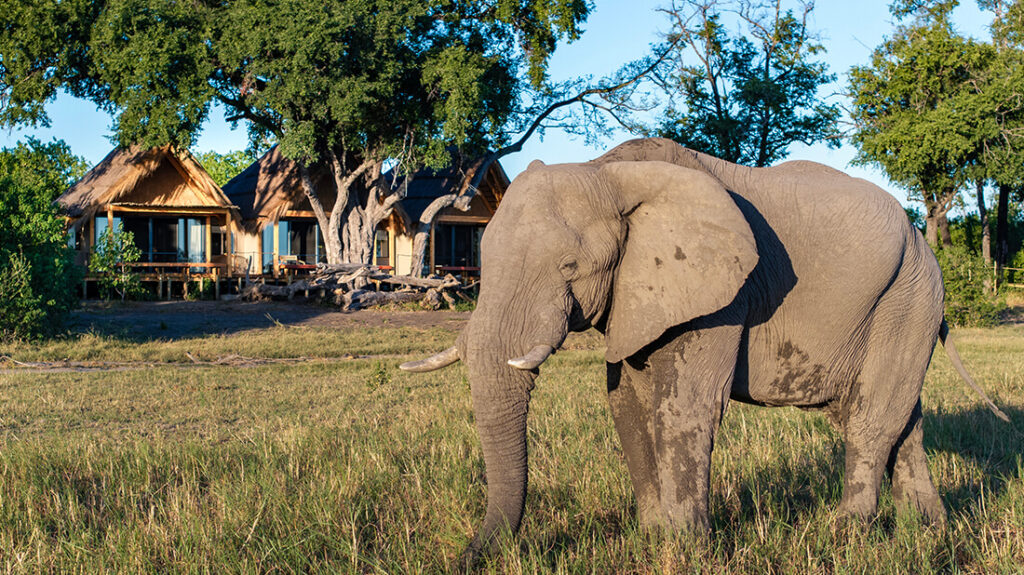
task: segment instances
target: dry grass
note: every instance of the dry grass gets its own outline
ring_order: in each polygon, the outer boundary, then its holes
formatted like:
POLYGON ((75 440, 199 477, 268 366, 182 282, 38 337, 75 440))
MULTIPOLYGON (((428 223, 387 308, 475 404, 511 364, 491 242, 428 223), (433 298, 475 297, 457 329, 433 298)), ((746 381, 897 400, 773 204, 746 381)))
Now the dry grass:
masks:
MULTIPOLYGON (((449 345, 456 335, 447 330, 274 328, 226 335, 142 343, 95 335, 4 351, 21 361, 71 358, 171 363, 137 371, 81 373, 0 373, 0 567, 6 572, 241 572, 448 573, 484 512, 485 487, 464 368, 414 376, 395 369, 401 360, 449 345), (210 358, 233 353, 254 357, 341 357, 347 354, 383 357, 250 367, 180 367, 186 350, 210 358)), ((870 527, 844 525, 833 517, 840 496, 843 450, 836 434, 819 414, 732 404, 725 419, 712 467, 712 538, 708 540, 654 536, 637 530, 629 481, 606 407, 599 336, 583 334, 547 363, 534 393, 530 424, 531 484, 523 529, 483 569, 491 573, 1018 573, 1024 563, 1024 464, 1021 453, 1024 424, 1024 326, 954 332, 968 368, 1014 420, 1011 426, 996 420, 957 378, 944 354, 937 353, 924 392, 926 443, 932 472, 950 511, 950 527, 944 531, 921 525, 914 516, 895 508, 885 492, 878 521, 870 527)))

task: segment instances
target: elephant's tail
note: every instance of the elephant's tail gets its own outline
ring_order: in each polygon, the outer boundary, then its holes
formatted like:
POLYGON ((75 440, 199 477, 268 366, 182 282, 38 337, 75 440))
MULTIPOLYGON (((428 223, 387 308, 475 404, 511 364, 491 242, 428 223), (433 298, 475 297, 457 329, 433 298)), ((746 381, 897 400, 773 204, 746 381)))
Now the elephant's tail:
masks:
POLYGON ((1006 414, 1000 410, 981 388, 976 384, 965 368, 957 350, 952 340, 949 336, 949 328, 945 319, 943 319, 939 333, 939 338, 954 367, 960 375, 966 382, 988 405, 995 415, 1006 422, 1011 422, 1006 414))

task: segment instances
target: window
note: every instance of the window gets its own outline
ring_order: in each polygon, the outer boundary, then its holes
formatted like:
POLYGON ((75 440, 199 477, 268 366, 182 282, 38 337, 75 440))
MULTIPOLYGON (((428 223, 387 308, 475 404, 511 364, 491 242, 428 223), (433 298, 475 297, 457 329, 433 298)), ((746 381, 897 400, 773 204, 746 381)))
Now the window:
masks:
POLYGON ((389 260, 390 252, 389 232, 386 230, 377 229, 375 235, 375 248, 374 252, 375 258, 375 264, 381 266, 387 266, 391 265, 389 260))
POLYGON ((155 217, 151 219, 152 231, 152 247, 151 251, 152 257, 151 261, 158 262, 175 262, 179 261, 178 235, 179 219, 170 217, 155 217))
POLYGON ((479 248, 483 227, 471 225, 437 224, 435 231, 435 264, 439 266, 460 267, 479 267, 480 263, 479 248))
POLYGON ((274 246, 274 227, 273 223, 267 223, 263 229, 261 250, 262 252, 262 265, 263 273, 271 273, 273 268, 274 246))

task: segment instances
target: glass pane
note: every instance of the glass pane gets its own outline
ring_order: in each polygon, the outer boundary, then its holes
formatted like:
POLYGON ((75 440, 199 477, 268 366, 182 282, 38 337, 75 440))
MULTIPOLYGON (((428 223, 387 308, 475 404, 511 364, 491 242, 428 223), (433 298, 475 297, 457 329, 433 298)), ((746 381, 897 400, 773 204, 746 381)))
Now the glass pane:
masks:
MULTIPOLYGON (((104 215, 95 217, 94 234, 94 244, 102 234, 106 231, 108 224, 108 218, 104 215)), ((121 222, 121 218, 117 215, 112 218, 114 230, 116 230, 118 226, 121 222)))
POLYGON ((150 243, 149 217, 125 216, 122 221, 123 231, 132 233, 133 239, 133 243, 141 252, 140 261, 149 261, 150 243))
POLYGON ((262 245, 261 249, 262 253, 262 266, 264 273, 268 273, 271 271, 273 262, 273 241, 274 227, 272 223, 268 223, 263 229, 262 240, 262 245))
POLYGON ((385 266, 390 265, 389 258, 389 231, 377 229, 375 236, 375 256, 377 265, 385 266))
POLYGON ((306 220, 293 220, 288 222, 288 243, 289 255, 295 256, 299 260, 306 263, 311 263, 316 262, 317 254, 316 247, 314 243, 316 235, 316 226, 315 222, 306 220))
POLYGON ((188 262, 202 262, 206 260, 205 245, 205 233, 204 222, 198 219, 188 218, 188 262))
POLYGON ((157 217, 153 217, 152 222, 153 239, 152 243, 153 257, 152 261, 157 262, 175 262, 179 261, 179 247, 178 238, 179 218, 157 217))
POLYGON ((290 255, 289 230, 290 226, 288 221, 278 221, 279 239, 279 255, 290 255))

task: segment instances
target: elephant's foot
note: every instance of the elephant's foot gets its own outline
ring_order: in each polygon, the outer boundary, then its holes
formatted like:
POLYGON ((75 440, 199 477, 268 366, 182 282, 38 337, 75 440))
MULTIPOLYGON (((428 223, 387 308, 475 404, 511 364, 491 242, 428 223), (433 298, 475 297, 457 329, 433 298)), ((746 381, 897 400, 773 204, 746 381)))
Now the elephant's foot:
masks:
POLYGON ((907 487, 894 482, 893 487, 893 495, 898 505, 913 508, 925 518, 930 524, 943 528, 947 523, 947 512, 933 484, 928 480, 927 485, 907 487))
POLYGON ((872 522, 877 514, 877 489, 866 489, 861 484, 848 482, 844 489, 844 494, 838 509, 839 516, 865 524, 872 522))
POLYGON ((892 478, 892 493, 898 505, 909 506, 921 513, 933 525, 946 525, 947 516, 945 508, 931 478, 923 445, 920 401, 913 410, 904 433, 893 449, 889 465, 892 478))

